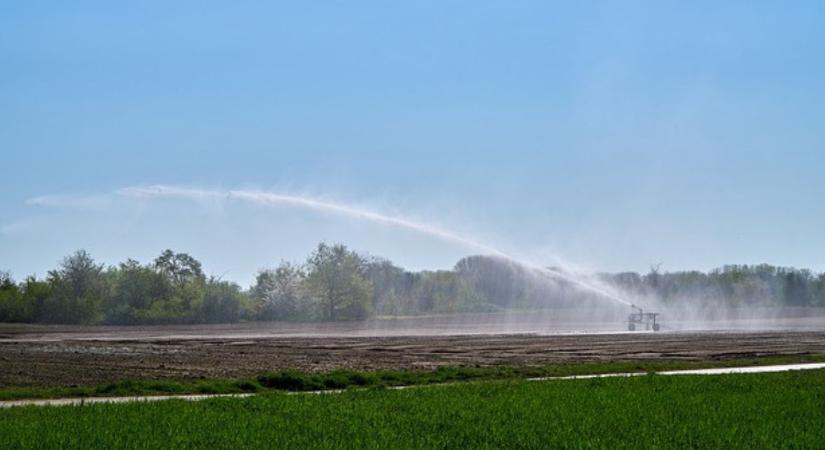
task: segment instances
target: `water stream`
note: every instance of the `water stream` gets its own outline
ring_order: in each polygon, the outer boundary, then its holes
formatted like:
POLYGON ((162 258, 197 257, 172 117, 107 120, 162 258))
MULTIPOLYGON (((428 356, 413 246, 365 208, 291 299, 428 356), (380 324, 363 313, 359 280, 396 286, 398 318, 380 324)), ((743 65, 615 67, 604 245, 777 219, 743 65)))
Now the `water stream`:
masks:
POLYGON ((602 298, 627 306, 634 306, 631 302, 603 287, 597 286, 590 281, 565 271, 547 268, 522 258, 511 255, 491 245, 464 237, 458 233, 438 226, 349 205, 301 196, 249 190, 207 190, 164 185, 154 185, 142 187, 130 187, 117 190, 118 195, 140 198, 167 197, 194 200, 219 200, 240 201, 269 206, 284 205, 343 215, 349 217, 402 228, 424 234, 502 259, 528 270, 537 275, 567 282, 581 289, 595 294, 602 298))

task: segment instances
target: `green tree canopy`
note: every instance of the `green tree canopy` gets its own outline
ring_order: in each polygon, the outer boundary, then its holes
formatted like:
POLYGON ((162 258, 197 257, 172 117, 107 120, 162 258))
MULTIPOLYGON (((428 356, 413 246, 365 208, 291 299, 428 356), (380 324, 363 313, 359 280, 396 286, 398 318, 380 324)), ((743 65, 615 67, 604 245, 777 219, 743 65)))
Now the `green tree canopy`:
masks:
POLYGON ((307 277, 307 284, 310 292, 316 300, 319 308, 319 315, 324 320, 359 319, 367 317, 370 313, 370 297, 372 288, 371 284, 364 274, 365 260, 358 254, 349 250, 346 246, 338 244, 331 246, 321 242, 307 261, 308 272, 307 277))
POLYGON ((191 282, 205 281, 205 276, 202 270, 201 263, 191 256, 185 253, 176 253, 169 249, 165 249, 154 261, 154 266, 158 271, 166 276, 179 287, 191 282))
POLYGON ((43 318, 46 322, 93 323, 99 321, 102 315, 102 305, 108 293, 108 286, 104 277, 102 264, 97 264, 91 256, 84 250, 79 250, 65 258, 58 269, 49 272, 48 280, 52 287, 52 293, 43 311, 43 318))
POLYGON ((302 268, 286 261, 282 261, 274 270, 261 270, 256 277, 256 283, 251 289, 251 297, 255 301, 257 311, 260 317, 271 320, 277 320, 307 318, 309 313, 306 307, 304 283, 305 274, 302 268))

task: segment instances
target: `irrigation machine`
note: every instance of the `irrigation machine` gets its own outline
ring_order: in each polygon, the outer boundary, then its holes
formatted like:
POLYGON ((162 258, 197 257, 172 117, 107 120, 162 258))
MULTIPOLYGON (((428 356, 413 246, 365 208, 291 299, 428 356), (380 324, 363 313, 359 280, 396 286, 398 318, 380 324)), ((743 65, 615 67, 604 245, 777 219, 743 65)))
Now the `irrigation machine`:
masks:
POLYGON ((660 330, 660 323, 656 322, 661 313, 646 313, 639 307, 634 305, 630 305, 635 311, 628 316, 628 331, 635 331, 639 329, 658 331, 660 330))

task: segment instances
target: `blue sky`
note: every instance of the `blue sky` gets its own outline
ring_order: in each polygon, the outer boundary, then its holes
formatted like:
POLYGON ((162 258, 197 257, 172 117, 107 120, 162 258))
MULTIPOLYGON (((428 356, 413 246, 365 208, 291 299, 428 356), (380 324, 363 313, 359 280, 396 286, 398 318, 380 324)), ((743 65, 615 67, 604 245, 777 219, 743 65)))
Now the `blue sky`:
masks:
POLYGON ((42 275, 73 249, 84 248, 106 264, 130 257, 147 261, 167 246, 194 254, 213 273, 247 283, 257 268, 304 257, 319 240, 339 241, 414 269, 448 267, 473 249, 407 229, 299 207, 171 198, 138 199, 116 193, 123 187, 161 185, 218 191, 239 189, 303 195, 427 222, 546 265, 566 261, 589 270, 643 270, 660 261, 665 269, 708 269, 727 263, 771 263, 825 270, 825 175, 825 6, 820 2, 533 2, 423 1, 402 5, 385 2, 75 2, 0 2, 0 266, 20 278, 33 272, 42 275))

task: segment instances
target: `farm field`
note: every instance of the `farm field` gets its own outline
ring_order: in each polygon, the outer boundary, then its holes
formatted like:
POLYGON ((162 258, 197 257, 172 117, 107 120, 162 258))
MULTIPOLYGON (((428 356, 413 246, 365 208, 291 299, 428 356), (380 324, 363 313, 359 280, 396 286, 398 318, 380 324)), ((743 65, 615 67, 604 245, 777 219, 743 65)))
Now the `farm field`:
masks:
MULTIPOLYGON (((588 334, 490 334, 491 328, 477 317, 468 317, 464 328, 457 328, 456 322, 438 318, 366 323, 319 324, 312 326, 271 323, 220 325, 138 327, 109 327, 0 325, 0 388, 85 386, 130 380, 189 380, 240 379, 285 370, 313 373, 341 370, 366 371, 389 370, 429 371, 441 367, 538 367, 552 364, 626 362, 632 363, 691 362, 720 363, 767 357, 807 358, 825 355, 825 332, 797 329, 709 331, 674 331, 655 333, 622 333, 615 330, 588 334), (455 334, 438 334, 438 330, 452 330, 455 334)), ((791 325, 810 324, 822 328, 822 321, 801 318, 791 325)))
POLYGON ((559 447, 641 448, 816 448, 825 440, 825 371, 715 376, 642 377, 540 382, 493 381, 401 390, 370 389, 323 395, 270 393, 248 398, 214 399, 195 403, 180 401, 60 407, 28 407, 0 410, 0 436, 5 448, 457 448, 536 448, 559 447))

